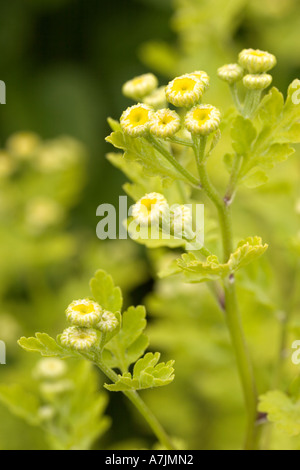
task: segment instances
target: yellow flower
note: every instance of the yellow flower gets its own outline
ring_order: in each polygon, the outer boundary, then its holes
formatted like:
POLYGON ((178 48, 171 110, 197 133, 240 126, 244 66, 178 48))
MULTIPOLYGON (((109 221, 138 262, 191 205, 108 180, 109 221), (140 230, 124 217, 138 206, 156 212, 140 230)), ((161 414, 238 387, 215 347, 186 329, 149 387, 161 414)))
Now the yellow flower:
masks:
POLYGON ((144 103, 154 108, 155 109, 165 108, 167 104, 166 95, 166 88, 167 87, 163 86, 155 90, 150 94, 146 96, 143 100, 144 103))
POLYGON ((206 90, 208 88, 210 83, 210 79, 208 75, 205 71, 196 71, 192 73, 188 75, 190 75, 193 77, 195 77, 202 82, 206 90))
POLYGON ((151 93, 156 89, 158 85, 158 81, 156 77, 151 73, 147 73, 137 77, 131 80, 126 82, 123 86, 122 91, 125 96, 133 99, 137 101, 143 99, 147 95, 151 93))
POLYGON ((81 300, 76 300, 71 303, 68 307, 66 311, 67 320, 73 324, 77 326, 88 327, 93 326, 98 323, 101 317, 103 311, 99 304, 89 299, 79 299, 81 300))
POLYGON ((98 323, 97 328, 101 330, 103 332, 110 332, 116 329, 119 323, 118 320, 114 314, 110 312, 106 311, 102 314, 102 316, 100 322, 98 323))
POLYGON ((248 74, 244 76, 243 80, 243 84, 247 89, 256 90, 263 90, 269 86, 272 82, 272 76, 268 74, 265 73, 257 75, 255 74, 248 74))
POLYGON ((166 95, 168 102, 178 107, 190 107, 196 104, 200 99, 204 93, 205 87, 203 83, 199 79, 194 76, 188 74, 176 78, 167 85, 166 91, 166 95))
POLYGON ((158 137, 164 138, 173 136, 175 134, 179 131, 181 125, 180 118, 176 112, 169 109, 163 109, 159 110, 151 116, 150 121, 149 129, 152 134, 158 137))
POLYGON ((274 55, 264 51, 251 49, 245 49, 239 53, 239 64, 246 69, 249 73, 253 74, 266 72, 274 67, 277 63, 276 58, 274 55))
POLYGON ((92 329, 74 327, 70 327, 65 330, 60 337, 61 344, 64 346, 69 347, 76 350, 87 350, 91 348, 96 342, 98 337, 96 332, 92 329))
POLYGON ((186 127, 191 134, 207 135, 213 132, 218 129, 220 122, 221 115, 218 109, 211 105, 198 105, 188 112, 185 119, 185 123, 186 127))
POLYGON ((60 359, 54 358, 46 358, 39 361, 35 369, 34 374, 37 378, 50 379, 56 379, 62 376, 66 373, 67 369, 66 363, 60 359))
POLYGON ((138 224, 146 226, 150 223, 158 223, 164 213, 168 207, 167 201, 162 194, 153 192, 145 195, 132 207, 132 215, 135 220, 138 224))
POLYGON ((242 79, 244 72, 243 68, 240 65, 236 64, 226 64, 218 69, 217 74, 219 78, 229 83, 230 84, 232 84, 242 79))
POLYGON ((150 118, 153 112, 152 108, 144 104, 138 104, 129 108, 123 113, 121 117, 120 122, 122 129, 125 133, 134 137, 140 136, 145 134, 148 130, 149 126, 150 118))

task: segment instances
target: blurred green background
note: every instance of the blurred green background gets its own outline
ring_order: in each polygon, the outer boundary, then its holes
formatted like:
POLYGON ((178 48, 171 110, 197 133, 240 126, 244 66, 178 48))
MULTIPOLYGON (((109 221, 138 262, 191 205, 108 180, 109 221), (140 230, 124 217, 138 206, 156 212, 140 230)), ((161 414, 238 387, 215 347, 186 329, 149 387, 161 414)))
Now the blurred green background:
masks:
MULTIPOLYGON (((214 305, 199 291, 191 302, 188 290, 179 291, 174 299, 168 284, 158 283, 153 287, 153 270, 156 262, 132 242, 101 242, 96 239, 96 207, 103 202, 117 203, 125 177, 106 161, 105 155, 112 148, 103 141, 109 130, 106 117, 118 118, 130 102, 121 95, 121 86, 128 79, 150 70, 157 74, 162 84, 176 75, 198 69, 206 70, 211 76, 211 88, 206 99, 224 109, 231 103, 227 87, 216 78, 216 69, 227 62, 234 62, 241 48, 250 47, 268 50, 277 56, 279 66, 274 71, 274 85, 284 92, 292 79, 300 75, 300 3, 296 0, 116 0, 109 2, 97 0, 18 0, 0 3, 0 48, 1 78, 7 85, 7 104, 3 106, 0 118, 1 147, 22 162, 11 182, 1 181, 0 205, 1 225, 1 288, 0 337, 8 344, 8 365, 0 368, 0 382, 30 382, 30 372, 37 359, 29 357, 16 346, 17 338, 41 329, 53 334, 64 325, 63 310, 72 299, 88 295, 88 281, 97 268, 106 268, 125 291, 127 302, 139 303, 146 297, 152 319, 150 330, 154 344, 178 361, 178 381, 168 389, 149 395, 149 401, 170 432, 184 441, 187 448, 239 448, 243 424, 242 407, 238 383, 234 373, 231 382, 234 392, 226 382, 227 354, 231 354, 214 305), (6 139, 20 131, 35 132, 43 140, 42 148, 53 145, 58 151, 78 155, 68 168, 42 179, 35 165, 19 157, 13 142, 6 139), (45 226, 43 233, 29 232, 23 222, 24 204, 42 195, 56 200, 64 209, 64 215, 54 228, 45 226), (163 302, 167 299, 179 320, 173 332, 170 318, 164 317, 163 302), (199 337, 194 337, 194 313, 201 302, 206 315, 199 320, 199 337), (219 345, 211 355, 203 327, 219 345), (198 365, 204 367, 192 385, 188 377, 198 365), (182 312, 190 307, 190 325, 183 324, 182 312), (222 389, 227 405, 222 405, 218 390, 222 389), (184 325, 191 336, 181 337, 184 325), (190 368, 186 368, 182 357, 190 359, 190 368), (74 139, 67 143, 63 135, 74 139)), ((263 271, 252 275, 261 277, 264 288, 265 273, 279 265, 284 255, 278 247, 281 241, 295 234, 300 222, 293 211, 299 194, 299 181, 294 164, 277 173, 276 204, 286 215, 284 227, 270 215, 264 220, 264 211, 274 203, 272 187, 256 214, 255 203, 243 194, 240 200, 249 206, 240 213, 239 228, 243 235, 247 227, 255 228, 259 234, 276 238, 270 265, 263 265, 263 271)), ((107 412, 117 423, 97 446, 135 448, 154 445, 147 429, 126 408, 123 398, 113 395, 107 412)), ((48 448, 45 439, 38 431, 14 417, 1 404, 0 413, 0 449, 48 448)), ((278 328, 273 322, 278 308, 270 306, 269 298, 260 299, 265 310, 265 328, 278 328)), ((276 289, 276 274, 268 280, 271 299, 276 289)), ((249 322, 249 330, 253 337, 262 326, 249 322)), ((283 275, 288 290, 291 273, 288 266, 283 275)), ((266 367, 270 371, 275 353, 266 359, 266 367)), ((250 309, 252 299, 249 288, 246 301, 250 309)), ((265 193, 255 191, 256 202, 265 193)), ((269 378, 264 375, 262 388, 266 387, 269 378)), ((289 443, 285 446, 298 447, 298 442, 289 443)))

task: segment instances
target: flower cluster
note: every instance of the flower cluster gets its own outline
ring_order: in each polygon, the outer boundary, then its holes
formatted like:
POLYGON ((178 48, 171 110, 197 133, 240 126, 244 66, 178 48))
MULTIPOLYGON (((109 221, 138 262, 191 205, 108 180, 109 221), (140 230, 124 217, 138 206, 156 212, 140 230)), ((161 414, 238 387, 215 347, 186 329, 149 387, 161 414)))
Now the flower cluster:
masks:
POLYGON ((266 73, 276 65, 276 56, 265 51, 250 49, 245 49, 240 52, 238 59, 238 63, 224 65, 218 69, 218 74, 219 78, 225 81, 230 85, 231 85, 243 79, 243 85, 250 90, 263 90, 271 84, 272 80, 272 76, 266 73))
POLYGON ((72 324, 69 328, 65 329, 60 337, 60 341, 62 345, 77 350, 90 350, 101 338, 101 333, 106 333, 114 330, 118 327, 119 322, 115 314, 104 309, 100 305, 94 301, 89 299, 80 299, 72 302, 66 309, 66 314, 67 320, 72 324))
POLYGON ((183 238, 186 234, 190 238, 195 237, 192 228, 192 209, 187 205, 179 205, 177 204, 170 207, 167 201, 163 195, 159 193, 150 193, 144 195, 141 199, 136 202, 132 209, 132 216, 136 224, 145 227, 153 226, 158 227, 164 232, 169 233, 178 238, 183 238))
POLYGON ((150 135, 156 138, 163 139, 171 139, 179 132, 188 132, 192 134, 207 135, 218 128, 220 121, 220 114, 217 109, 209 105, 203 105, 203 111, 201 111, 200 104, 204 93, 209 86, 210 79, 206 72, 200 70, 177 77, 168 83, 166 87, 157 88, 157 82, 152 74, 147 74, 133 79, 125 83, 123 87, 123 93, 127 96, 142 101, 142 102, 130 107, 124 111, 120 119, 120 124, 123 132, 132 137, 146 137, 150 135), (183 120, 179 113, 167 107, 167 102, 178 108, 184 108, 188 114, 189 118, 183 120), (210 111, 206 111, 206 106, 210 111), (203 116, 202 121, 199 116, 203 116))

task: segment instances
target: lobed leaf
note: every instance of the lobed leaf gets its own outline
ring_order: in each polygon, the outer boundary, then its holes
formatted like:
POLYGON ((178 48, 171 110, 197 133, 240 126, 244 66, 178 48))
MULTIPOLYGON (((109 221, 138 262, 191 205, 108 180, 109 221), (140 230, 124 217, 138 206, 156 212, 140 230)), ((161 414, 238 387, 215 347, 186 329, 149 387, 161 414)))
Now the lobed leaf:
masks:
POLYGON ((158 363, 160 357, 159 353, 148 353, 134 365, 133 374, 128 372, 118 376, 118 380, 115 384, 105 385, 105 388, 111 391, 120 391, 139 390, 156 387, 167 385, 174 380, 174 368, 172 367, 175 361, 170 361, 166 363, 158 363))

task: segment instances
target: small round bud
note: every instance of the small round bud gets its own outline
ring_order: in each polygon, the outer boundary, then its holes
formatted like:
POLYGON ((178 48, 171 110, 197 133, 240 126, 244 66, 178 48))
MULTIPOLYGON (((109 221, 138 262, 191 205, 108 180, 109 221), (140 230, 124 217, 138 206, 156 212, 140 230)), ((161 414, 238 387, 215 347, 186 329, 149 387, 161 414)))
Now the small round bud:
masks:
POLYGON ((162 194, 153 192, 145 195, 132 207, 132 216, 139 225, 146 226, 152 223, 159 223, 159 221, 162 217, 164 213, 168 208, 168 204, 166 200, 162 194))
POLYGON ((93 326, 97 324, 101 318, 102 312, 102 308, 95 302, 89 299, 80 299, 72 302, 68 307, 66 311, 66 316, 68 321, 74 325, 84 327, 89 327, 93 326))
POLYGON ((35 377, 39 379, 55 379, 59 378, 65 374, 67 370, 67 366, 65 362, 59 359, 55 358, 46 358, 39 361, 36 366, 34 373, 35 377))
POLYGON ((156 136, 162 138, 170 137, 177 133, 180 129, 181 125, 180 118, 176 112, 169 109, 161 109, 151 115, 149 128, 151 133, 156 136))
POLYGON ((179 235, 185 231, 190 232, 192 229, 192 212, 190 208, 186 205, 177 205, 172 209, 171 214, 171 219, 172 225, 171 225, 175 235, 175 237, 177 233, 179 235))
POLYGON ((198 105, 190 110, 187 114, 185 119, 185 123, 186 127, 191 134, 196 134, 204 136, 208 135, 213 132, 217 130, 220 124, 220 120, 221 116, 220 111, 212 105, 198 105))
POLYGON ((125 96, 134 100, 138 101, 142 99, 147 95, 151 93, 156 89, 158 85, 158 81, 156 77, 151 73, 147 73, 126 82, 123 86, 122 91, 125 96))
POLYGON ((232 84, 241 80, 244 74, 244 70, 243 69, 240 65, 236 64, 226 64, 218 69, 217 72, 218 77, 223 80, 229 83, 230 84, 232 84))
POLYGON ((164 108, 167 106, 166 93, 166 88, 167 87, 163 86, 155 90, 150 94, 146 96, 143 100, 143 104, 144 103, 156 109, 164 108))
POLYGON ((247 89, 254 90, 263 90, 269 86, 272 82, 272 76, 268 74, 264 73, 265 74, 254 75, 256 74, 248 74, 243 77, 243 84, 247 89))
POLYGON ((149 128, 149 124, 151 115, 152 115, 153 111, 150 107, 144 104, 138 104, 131 107, 126 110, 122 115, 120 121, 121 126, 124 133, 129 135, 135 137, 141 136, 146 134, 149 128))
POLYGON ((89 329, 76 327, 70 327, 65 330, 60 337, 61 344, 64 346, 69 347, 76 350, 88 350, 96 343, 97 339, 97 333, 93 329, 89 329))
POLYGON ((276 58, 274 55, 264 51, 251 49, 245 49, 239 53, 239 64, 251 74, 262 73, 266 72, 274 67, 277 63, 276 58))
POLYGON ((98 323, 97 328, 103 332, 110 332, 116 329, 119 323, 118 320, 114 314, 110 312, 106 311, 102 314, 102 316, 100 322, 98 323))
POLYGON ((174 80, 169 83, 166 89, 166 96, 168 101, 175 106, 180 107, 190 107, 198 103, 204 92, 205 88, 204 84, 200 80, 194 76, 190 75, 184 75, 174 79, 174 80))
POLYGON ((196 71, 194 72, 190 74, 189 75, 193 76, 191 77, 195 77, 202 82, 206 90, 208 88, 210 83, 210 79, 208 75, 205 71, 196 71))

